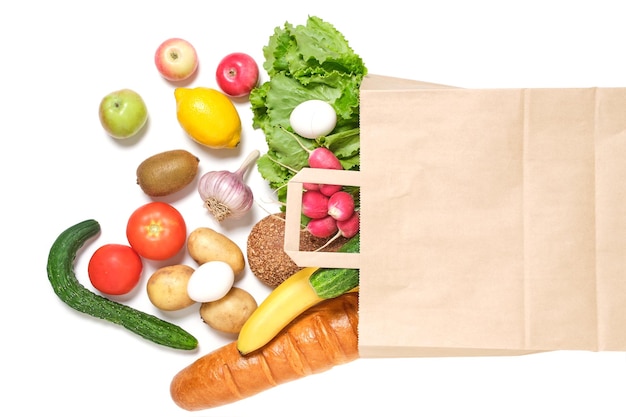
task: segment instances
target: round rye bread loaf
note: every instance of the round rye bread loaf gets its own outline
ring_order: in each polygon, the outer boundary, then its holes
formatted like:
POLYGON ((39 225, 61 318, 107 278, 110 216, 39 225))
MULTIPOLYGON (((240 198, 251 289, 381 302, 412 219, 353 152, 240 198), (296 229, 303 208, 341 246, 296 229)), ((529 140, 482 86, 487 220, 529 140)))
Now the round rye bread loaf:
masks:
MULTIPOLYGON (((300 269, 284 251, 285 217, 284 213, 276 213, 265 217, 255 224, 251 230, 247 240, 247 252, 248 264, 253 274, 263 283, 273 288, 277 286, 300 269)), ((323 246, 330 238, 318 238, 304 230, 300 232, 300 251, 313 251, 323 246)), ((336 251, 348 240, 340 236, 321 251, 336 251)))

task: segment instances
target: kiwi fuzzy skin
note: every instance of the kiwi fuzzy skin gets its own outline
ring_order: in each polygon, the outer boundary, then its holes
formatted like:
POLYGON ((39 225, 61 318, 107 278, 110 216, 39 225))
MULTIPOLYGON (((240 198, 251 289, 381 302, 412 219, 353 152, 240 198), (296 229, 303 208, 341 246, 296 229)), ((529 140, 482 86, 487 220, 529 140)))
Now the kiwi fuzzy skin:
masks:
POLYGON ((177 192, 181 190, 191 183, 196 177, 198 172, 199 158, 185 150, 172 150, 156 154, 143 161, 138 167, 136 172, 137 178, 137 183, 145 194, 152 197, 160 197, 169 195, 177 192))

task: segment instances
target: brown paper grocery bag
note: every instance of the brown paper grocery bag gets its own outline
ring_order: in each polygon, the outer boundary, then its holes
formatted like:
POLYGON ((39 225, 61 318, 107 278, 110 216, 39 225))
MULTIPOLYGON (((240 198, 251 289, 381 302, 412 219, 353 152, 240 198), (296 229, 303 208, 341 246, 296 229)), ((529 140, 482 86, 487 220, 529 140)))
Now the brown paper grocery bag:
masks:
POLYGON ((626 136, 626 88, 523 89, 461 89, 371 75, 364 79, 361 90, 361 171, 340 179, 331 171, 304 170, 289 183, 285 248, 299 265, 360 267, 360 309, 359 342, 361 357, 501 355, 554 350, 626 351, 626 136), (312 174, 320 180, 361 186, 361 253, 342 262, 338 256, 299 252, 293 236, 298 230, 297 219, 299 182, 309 181, 312 174))

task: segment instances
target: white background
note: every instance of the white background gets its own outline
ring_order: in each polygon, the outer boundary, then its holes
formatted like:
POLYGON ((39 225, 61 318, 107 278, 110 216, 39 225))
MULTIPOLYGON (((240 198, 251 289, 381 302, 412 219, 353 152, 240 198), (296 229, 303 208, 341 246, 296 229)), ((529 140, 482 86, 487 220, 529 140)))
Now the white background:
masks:
MULTIPOLYGON (((197 47, 201 62, 199 72, 189 85, 215 87, 214 69, 221 57, 233 51, 246 51, 263 64, 262 48, 277 25, 304 23, 308 15, 316 15, 337 26, 373 73, 466 87, 561 87, 626 86, 625 25, 619 1, 404 1, 357 2, 327 1, 151 1, 68 2, 58 1, 4 1, 0 7, 1 52, 0 57, 2 161, 2 303, 1 373, 4 389, 0 406, 1 415, 132 416, 286 416, 341 415, 504 416, 625 415, 626 353, 560 352, 508 358, 364 359, 274 389, 226 407, 194 413, 179 409, 169 398, 169 383, 174 374, 195 359, 229 341, 204 325, 193 308, 178 314, 161 315, 187 328, 200 339, 198 352, 181 352, 158 347, 118 327, 81 315, 62 304, 53 293, 45 274, 49 247, 62 230, 88 217, 100 221, 103 232, 80 252, 76 266, 77 276, 87 287, 86 264, 91 253, 103 243, 125 243, 124 225, 130 212, 148 200, 135 183, 135 168, 144 158, 166 149, 185 148, 201 157, 200 169, 236 169, 247 153, 254 148, 264 150, 264 137, 252 128, 248 102, 237 103, 244 127, 242 146, 236 151, 212 151, 199 147, 184 135, 175 118, 174 86, 160 78, 153 64, 153 54, 160 41, 176 36, 188 39, 197 47), (149 106, 150 124, 139 138, 123 142, 112 140, 101 129, 97 115, 98 102, 107 92, 126 87, 140 91, 149 106)), ((204 211, 193 187, 170 201, 185 215, 189 230, 199 226, 217 227, 244 247, 248 229, 264 215, 272 197, 255 170, 249 175, 258 203, 245 223, 217 226, 204 211)), ((249 273, 237 284, 254 293, 259 302, 267 291, 249 273)), ((158 315, 141 289, 123 301, 158 315)), ((146 262, 146 275, 159 264, 146 262)))

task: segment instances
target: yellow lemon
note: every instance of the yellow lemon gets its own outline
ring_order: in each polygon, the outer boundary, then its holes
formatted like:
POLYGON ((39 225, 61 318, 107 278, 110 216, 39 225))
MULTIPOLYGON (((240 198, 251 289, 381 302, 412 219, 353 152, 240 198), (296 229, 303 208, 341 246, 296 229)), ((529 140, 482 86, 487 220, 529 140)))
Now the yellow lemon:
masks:
POLYGON ((238 112, 231 100, 224 94, 214 89, 203 87, 188 88, 180 87, 175 89, 174 93, 177 105, 177 119, 184 131, 195 141, 210 148, 235 148, 239 144, 241 136, 241 122, 238 112))

